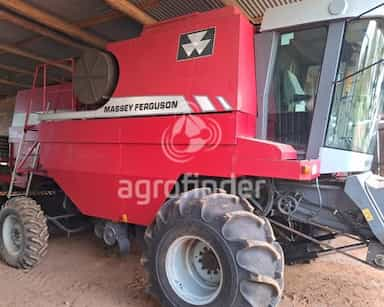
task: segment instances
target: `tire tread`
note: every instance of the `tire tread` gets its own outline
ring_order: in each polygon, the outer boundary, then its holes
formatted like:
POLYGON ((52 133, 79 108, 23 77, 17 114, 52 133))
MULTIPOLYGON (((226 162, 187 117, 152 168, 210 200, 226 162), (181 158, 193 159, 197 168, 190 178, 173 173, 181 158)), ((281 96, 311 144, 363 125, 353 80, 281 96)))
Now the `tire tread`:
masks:
POLYGON ((246 201, 234 195, 227 194, 222 191, 213 191, 205 188, 192 190, 182 194, 179 198, 168 201, 160 210, 153 224, 148 227, 145 233, 145 240, 147 247, 142 258, 142 263, 150 275, 150 292, 166 306, 168 306, 161 293, 161 287, 157 282, 156 277, 151 274, 153 255, 150 251, 155 248, 156 234, 160 228, 174 220, 188 218, 199 209, 200 219, 209 225, 219 225, 217 230, 229 244, 234 246, 234 257, 239 269, 244 271, 243 279, 239 281, 239 292, 243 299, 232 307, 259 307, 276 306, 281 299, 283 288, 283 276, 284 258, 282 249, 276 241, 271 224, 266 218, 254 215, 252 206, 246 201), (272 273, 268 275, 263 274, 250 264, 239 263, 238 254, 246 252, 250 249, 260 250, 267 257, 269 262, 274 264, 272 273), (250 287, 263 290, 262 298, 258 299, 258 293, 254 291, 245 291, 250 287), (230 237, 225 234, 228 229, 236 236, 230 237), (252 227, 245 231, 240 227, 245 225, 252 227), (250 230, 257 232, 255 235, 250 230))
POLYGON ((5 261, 10 265, 14 267, 29 270, 41 262, 42 258, 46 255, 48 248, 48 241, 49 235, 48 231, 47 220, 39 204, 36 203, 33 199, 25 197, 16 197, 7 201, 2 210, 10 209, 17 213, 24 227, 25 244, 23 253, 16 259, 8 255, 3 247, 0 251, 5 261))

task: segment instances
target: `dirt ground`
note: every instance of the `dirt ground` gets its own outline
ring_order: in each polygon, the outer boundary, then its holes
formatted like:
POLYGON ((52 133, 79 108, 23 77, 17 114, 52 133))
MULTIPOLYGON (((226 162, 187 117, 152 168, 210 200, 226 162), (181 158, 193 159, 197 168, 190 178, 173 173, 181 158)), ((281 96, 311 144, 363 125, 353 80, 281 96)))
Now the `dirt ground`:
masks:
MULTIPOLYGON (((143 271, 139 262, 140 256, 139 250, 135 249, 132 255, 123 257, 103 248, 102 244, 89 235, 80 235, 69 239, 61 237, 52 238, 48 255, 40 266, 28 273, 12 269, 0 262, 0 306, 6 306, 19 307, 23 306, 44 307, 64 306, 81 307, 115 307, 119 306, 134 307, 161 307, 144 293, 145 283, 143 271)), ((286 287, 282 307, 295 306, 314 306, 318 307, 327 306, 359 306, 380 307, 384 305, 384 272, 380 272, 350 260, 338 255, 333 255, 318 260, 309 265, 289 266, 286 270, 286 287)))

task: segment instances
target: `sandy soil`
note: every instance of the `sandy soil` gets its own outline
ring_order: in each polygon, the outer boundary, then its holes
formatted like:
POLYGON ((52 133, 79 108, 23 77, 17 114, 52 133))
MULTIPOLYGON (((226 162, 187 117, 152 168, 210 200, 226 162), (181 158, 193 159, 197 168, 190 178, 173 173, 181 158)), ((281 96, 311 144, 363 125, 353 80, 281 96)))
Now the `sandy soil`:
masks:
MULTIPOLYGON (((44 307, 64 306, 81 307, 115 307, 119 306, 134 307, 161 307, 144 293, 145 284, 143 271, 139 263, 140 254, 137 248, 131 256, 121 257, 113 252, 104 249, 102 244, 88 234, 69 238, 51 238, 49 254, 40 266, 28 273, 10 268, 0 262, 0 306, 6 306, 19 307, 23 306, 44 307)), ((314 306, 318 307, 327 306, 358 306, 381 307, 384 303, 384 272, 380 272, 345 258, 338 255, 333 255, 318 260, 311 264, 287 267, 286 272, 286 288, 284 298, 281 306, 314 306)))

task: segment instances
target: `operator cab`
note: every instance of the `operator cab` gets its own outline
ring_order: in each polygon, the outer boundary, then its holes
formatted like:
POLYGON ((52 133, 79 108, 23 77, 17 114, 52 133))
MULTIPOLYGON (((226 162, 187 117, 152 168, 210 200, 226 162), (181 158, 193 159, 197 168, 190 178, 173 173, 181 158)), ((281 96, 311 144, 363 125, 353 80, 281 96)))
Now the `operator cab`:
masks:
POLYGON ((384 93, 384 11, 382 7, 372 11, 360 18, 356 18, 367 11, 367 7, 374 8, 381 4, 381 0, 364 1, 363 9, 358 0, 322 1, 308 1, 271 10, 266 14, 261 33, 256 35, 256 57, 258 65, 259 114, 258 127, 258 137, 281 143, 290 144, 297 150, 301 159, 321 159, 321 173, 352 172, 362 172, 370 169, 376 142, 378 120, 383 107, 384 93), (298 11, 308 12, 307 16, 296 16, 298 11), (328 10, 328 14, 324 14, 324 8, 328 10), (314 12, 321 12, 318 17, 314 12))

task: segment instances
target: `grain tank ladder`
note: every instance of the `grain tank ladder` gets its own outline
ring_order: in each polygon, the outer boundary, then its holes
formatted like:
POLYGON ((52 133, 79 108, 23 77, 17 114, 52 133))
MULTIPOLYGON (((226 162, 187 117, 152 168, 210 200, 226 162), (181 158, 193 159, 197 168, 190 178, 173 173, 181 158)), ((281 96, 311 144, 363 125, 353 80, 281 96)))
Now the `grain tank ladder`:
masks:
MULTIPOLYGON (((39 164, 40 144, 38 135, 33 141, 32 145, 24 152, 24 148, 31 133, 39 131, 39 123, 30 124, 31 114, 34 109, 33 105, 39 90, 42 91, 42 101, 40 101, 40 114, 50 112, 50 104, 48 100, 47 89, 47 70, 50 65, 58 66, 59 63, 63 67, 68 66, 66 70, 70 72, 72 78, 74 73, 75 61, 73 58, 68 59, 47 63, 37 65, 35 69, 31 95, 25 117, 23 133, 18 147, 14 163, 7 197, 11 198, 14 192, 17 176, 27 176, 27 181, 24 195, 29 197, 33 177, 39 168, 39 164), (39 75, 41 70, 42 72, 43 82, 42 87, 38 87, 39 75)), ((75 101, 72 88, 72 110, 76 109, 75 101)))

